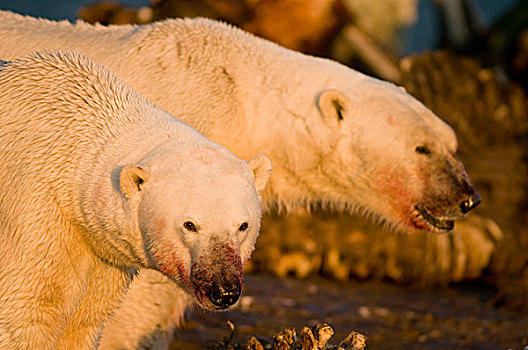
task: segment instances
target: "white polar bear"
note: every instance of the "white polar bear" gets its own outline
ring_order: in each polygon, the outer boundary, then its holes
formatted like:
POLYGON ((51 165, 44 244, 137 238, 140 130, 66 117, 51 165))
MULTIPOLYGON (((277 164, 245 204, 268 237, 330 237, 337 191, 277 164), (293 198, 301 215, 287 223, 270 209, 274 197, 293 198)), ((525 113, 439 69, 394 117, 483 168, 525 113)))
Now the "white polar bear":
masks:
MULTIPOLYGON (((287 210, 316 203, 333 207, 357 209, 399 229, 410 230, 446 231, 453 227, 453 222, 481 201, 462 165, 456 158, 457 140, 452 129, 406 92, 391 84, 369 77, 330 60, 312 57, 289 50, 222 23, 204 19, 175 19, 142 26, 104 26, 43 20, 0 11, 0 57, 14 57, 33 50, 51 48, 79 50, 110 69, 147 97, 169 111, 184 111, 177 115, 213 140, 245 159, 256 152, 268 155, 274 164, 274 173, 264 196, 264 208, 277 207, 287 210)), ((171 284, 160 282, 153 272, 147 272, 132 283, 126 302, 106 328, 101 348, 107 348, 106 344, 125 344, 132 349, 144 341, 166 342, 181 313, 179 297, 167 298, 171 284), (146 319, 145 315, 159 312, 158 317, 146 319), (150 341, 148 333, 156 335, 150 341)))
POLYGON ((173 289, 210 310, 229 308, 237 302, 242 288, 242 265, 249 257, 258 234, 261 214, 259 195, 268 179, 271 165, 266 157, 260 156, 246 164, 224 148, 208 140, 192 128, 150 103, 106 70, 78 54, 55 52, 0 62, 0 220, 0 349, 87 349, 96 347, 105 321, 117 306, 137 268, 156 269, 172 280, 173 289))

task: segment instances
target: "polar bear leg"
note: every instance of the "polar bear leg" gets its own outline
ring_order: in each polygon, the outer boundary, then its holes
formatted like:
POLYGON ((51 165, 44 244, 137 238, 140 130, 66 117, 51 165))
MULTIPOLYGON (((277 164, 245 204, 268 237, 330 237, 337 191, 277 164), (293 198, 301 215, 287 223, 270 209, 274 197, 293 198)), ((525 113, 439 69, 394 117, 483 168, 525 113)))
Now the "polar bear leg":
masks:
POLYGON ((57 344, 56 349, 64 350, 77 348, 81 349, 92 349, 97 342, 103 330, 103 325, 100 320, 107 320, 110 316, 113 310, 118 308, 123 298, 128 284, 130 280, 129 274, 121 270, 106 264, 99 264, 90 278, 87 288, 87 294, 83 297, 74 314, 73 319, 69 322, 57 344))
POLYGON ((157 271, 143 269, 131 284, 127 294, 118 310, 116 310, 112 318, 105 326, 99 349, 103 350, 128 349, 132 350, 147 349, 168 349, 175 329, 179 324, 190 299, 188 295, 176 286, 176 284, 157 271))

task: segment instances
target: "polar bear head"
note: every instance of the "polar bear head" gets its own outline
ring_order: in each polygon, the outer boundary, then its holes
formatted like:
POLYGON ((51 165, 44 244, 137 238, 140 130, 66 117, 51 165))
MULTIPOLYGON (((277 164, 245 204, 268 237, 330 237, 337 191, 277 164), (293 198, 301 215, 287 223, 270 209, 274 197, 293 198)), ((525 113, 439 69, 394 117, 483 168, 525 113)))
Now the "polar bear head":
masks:
POLYGON ((346 87, 321 91, 317 98, 317 104, 324 126, 318 128, 320 134, 331 140, 330 151, 321 160, 321 168, 328 177, 327 181, 342 189, 343 201, 354 197, 360 209, 399 229, 408 230, 424 230, 434 232, 450 231, 453 227, 455 220, 460 218, 480 202, 480 196, 472 184, 462 164, 456 157, 457 141, 454 131, 419 102, 400 88, 368 77, 355 84, 355 91, 347 91, 346 87))
POLYGON ((119 178, 120 188, 127 200, 131 219, 137 221, 137 228, 144 246, 147 267, 155 269, 165 274, 191 295, 201 307, 213 310, 229 308, 238 301, 243 285, 242 265, 248 260, 253 249, 259 230, 261 216, 260 195, 270 175, 271 163, 265 156, 257 156, 247 163, 238 159, 224 149, 200 144, 184 152, 181 148, 165 147, 157 150, 138 165, 128 165, 121 170, 119 178))

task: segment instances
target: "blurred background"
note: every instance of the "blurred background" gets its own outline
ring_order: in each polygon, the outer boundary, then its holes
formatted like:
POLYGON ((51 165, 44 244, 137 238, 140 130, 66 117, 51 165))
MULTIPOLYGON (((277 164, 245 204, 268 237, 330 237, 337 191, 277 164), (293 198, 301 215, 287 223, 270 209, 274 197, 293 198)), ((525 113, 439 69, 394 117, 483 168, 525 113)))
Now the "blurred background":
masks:
POLYGON ((414 234, 410 235, 388 232, 350 213, 338 213, 315 208, 294 213, 273 213, 264 217, 262 232, 247 270, 249 274, 245 298, 239 311, 221 316, 192 312, 174 347, 196 348, 220 338, 225 320, 232 319, 242 335, 253 334, 264 336, 285 326, 324 321, 335 324, 338 335, 354 329, 368 333, 371 348, 484 349, 521 349, 528 345, 528 189, 527 185, 528 129, 526 90, 528 86, 528 0, 202 0, 100 1, 0 0, 0 8, 51 19, 84 20, 91 23, 111 24, 146 23, 172 17, 209 17, 225 21, 297 51, 332 58, 360 71, 403 86, 456 130, 459 138, 459 156, 483 198, 482 204, 449 235, 414 234))

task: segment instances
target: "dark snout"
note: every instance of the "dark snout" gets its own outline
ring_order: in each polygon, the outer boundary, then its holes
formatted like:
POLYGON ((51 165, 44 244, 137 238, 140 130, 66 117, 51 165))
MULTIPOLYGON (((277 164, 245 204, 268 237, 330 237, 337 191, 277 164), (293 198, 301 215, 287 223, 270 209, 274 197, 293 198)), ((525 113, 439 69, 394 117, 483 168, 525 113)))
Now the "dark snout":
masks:
POLYGON ((240 284, 231 284, 225 285, 214 283, 211 287, 209 295, 209 298, 212 304, 219 309, 225 309, 235 304, 238 300, 241 294, 242 289, 240 284))
POLYGON ((425 230, 435 232, 443 232, 452 230, 454 227, 454 221, 460 219, 466 214, 481 203, 481 197, 478 191, 474 187, 461 162, 454 156, 449 158, 444 169, 430 178, 432 180, 425 186, 432 191, 425 195, 423 200, 414 206, 415 214, 411 220, 414 227, 425 230))
POLYGON ((460 204, 460 208, 463 214, 465 214, 477 206, 478 206, 481 201, 481 199, 480 194, 476 191, 474 191, 474 193, 470 195, 467 199, 463 200, 460 204))
POLYGON ((479 193, 475 188, 471 182, 467 174, 464 171, 462 178, 460 182, 460 190, 462 197, 459 203, 459 208, 462 214, 466 214, 480 204, 481 200, 481 197, 479 193))

